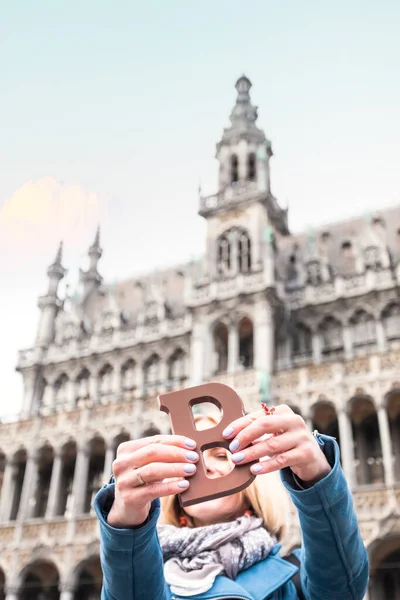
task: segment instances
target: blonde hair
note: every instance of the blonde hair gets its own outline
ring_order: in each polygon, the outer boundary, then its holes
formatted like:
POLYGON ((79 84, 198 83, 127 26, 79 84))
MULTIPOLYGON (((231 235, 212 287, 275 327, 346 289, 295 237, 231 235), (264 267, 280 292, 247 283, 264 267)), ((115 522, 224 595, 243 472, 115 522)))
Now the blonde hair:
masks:
MULTIPOLYGON (((278 472, 273 472, 268 474, 258 475, 250 485, 241 493, 256 516, 260 517, 263 521, 263 526, 280 541, 286 533, 290 511, 290 503, 288 495, 283 485, 278 472)), ((175 496, 168 496, 161 499, 161 505, 162 511, 160 519, 161 523, 173 525, 177 527, 181 527, 181 518, 184 517, 188 527, 193 527, 193 521, 190 516, 186 514, 184 510, 181 506, 177 495, 175 496)), ((202 414, 194 417, 195 423, 203 419, 208 420, 218 425, 218 420, 214 416, 202 414)))

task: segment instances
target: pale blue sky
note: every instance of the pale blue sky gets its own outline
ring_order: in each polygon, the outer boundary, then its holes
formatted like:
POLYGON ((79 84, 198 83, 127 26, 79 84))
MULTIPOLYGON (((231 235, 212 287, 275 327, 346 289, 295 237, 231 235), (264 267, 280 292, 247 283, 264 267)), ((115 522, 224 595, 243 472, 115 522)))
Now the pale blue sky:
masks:
POLYGON ((0 27, 0 104, 1 126, 0 161, 0 256, 2 335, 0 341, 0 359, 3 395, 0 410, 11 413, 18 409, 21 397, 18 375, 13 372, 18 348, 32 345, 37 318, 36 297, 44 292, 46 267, 54 256, 57 235, 65 235, 67 265, 74 273, 93 235, 98 219, 102 220, 104 253, 102 273, 112 279, 181 261, 202 251, 204 224, 196 214, 199 178, 205 190, 213 193, 216 183, 215 146, 235 100, 234 82, 244 72, 253 81, 252 100, 259 108, 259 122, 272 142, 275 155, 271 163, 273 191, 282 203, 290 202, 290 222, 294 230, 400 201, 398 178, 400 154, 400 3, 395 0, 325 2, 310 0, 205 1, 198 3, 182 0, 138 2, 116 1, 37 2, 8 4, 2 8, 0 27), (81 199, 92 193, 99 208, 81 211, 81 199), (21 232, 23 206, 38 219, 24 219, 31 235, 21 232), (39 210, 36 205, 49 187, 49 202, 39 210), (62 218, 52 211, 52 204, 63 207, 62 218), (23 199, 17 190, 26 184, 23 199))

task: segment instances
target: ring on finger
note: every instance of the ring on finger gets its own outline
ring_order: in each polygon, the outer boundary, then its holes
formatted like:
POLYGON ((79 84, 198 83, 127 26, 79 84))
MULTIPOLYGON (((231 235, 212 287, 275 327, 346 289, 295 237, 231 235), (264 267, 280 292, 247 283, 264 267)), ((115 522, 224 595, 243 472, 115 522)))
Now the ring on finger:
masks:
POLYGON ((139 486, 147 485, 147 482, 145 482, 140 473, 140 468, 137 468, 135 471, 136 476, 139 484, 139 486))

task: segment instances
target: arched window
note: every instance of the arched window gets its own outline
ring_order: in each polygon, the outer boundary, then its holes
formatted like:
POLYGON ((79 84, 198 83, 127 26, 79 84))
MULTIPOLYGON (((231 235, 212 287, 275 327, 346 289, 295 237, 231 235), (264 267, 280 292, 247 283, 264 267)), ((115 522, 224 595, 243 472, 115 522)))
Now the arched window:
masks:
POLYGON ((385 332, 387 340, 400 339, 400 306, 397 302, 392 302, 386 307, 382 313, 382 317, 383 325, 385 332))
POLYGON ((238 159, 237 155, 233 154, 234 155, 231 155, 230 163, 231 169, 231 183, 237 183, 239 180, 238 159))
POLYGON ((177 349, 171 356, 168 361, 168 378, 169 382, 178 384, 182 382, 187 376, 186 369, 186 355, 182 349, 177 349))
POLYGON ((144 374, 145 384, 154 385, 160 383, 161 369, 161 359, 157 354, 153 354, 146 362, 144 368, 144 374))
POLYGON ((247 231, 243 229, 235 227, 223 233, 217 240, 217 271, 220 276, 236 275, 238 273, 249 273, 252 267, 251 250, 251 240, 247 231))
POLYGON ((320 285, 322 282, 322 275, 321 264, 319 260, 313 260, 308 262, 306 266, 307 274, 307 283, 314 286, 320 285))
POLYGON ((217 260, 218 274, 222 276, 229 274, 231 267, 231 244, 228 236, 229 235, 225 234, 219 238, 217 244, 217 260))
POLYGON ((110 364, 105 364, 99 373, 99 392, 102 396, 112 393, 112 387, 113 369, 110 364))
POLYGON ((334 358, 341 354, 343 350, 343 342, 342 325, 338 320, 331 316, 327 316, 321 323, 319 329, 322 345, 322 354, 326 357, 334 358))
POLYGON ((57 379, 54 385, 54 399, 56 405, 61 405, 65 403, 67 399, 67 394, 68 378, 66 374, 61 374, 57 379))
POLYGON ((254 352, 253 347, 253 326, 252 322, 248 317, 244 317, 239 324, 239 362, 241 366, 245 368, 249 368, 253 367, 254 352))
POLYGON ((214 353, 215 359, 214 372, 217 373, 226 372, 228 364, 228 330, 227 326, 223 323, 218 323, 214 330, 214 353))
POLYGON ((132 358, 128 360, 128 361, 124 363, 121 369, 121 377, 122 389, 125 391, 133 390, 136 384, 135 377, 135 363, 132 358))
POLYGON ((90 374, 87 369, 83 369, 78 376, 76 380, 76 400, 81 400, 89 398, 89 388, 90 374))
POLYGON ((344 275, 349 275, 354 274, 356 270, 356 266, 355 255, 352 243, 348 239, 342 243, 341 248, 341 256, 340 258, 341 270, 344 275))
POLYGON ((251 243, 249 235, 246 231, 243 231, 238 233, 238 262, 239 272, 244 273, 248 273, 251 269, 251 243))
POLYGON ((381 253, 380 249, 376 246, 369 246, 364 249, 364 260, 365 268, 368 269, 378 270, 382 267, 381 258, 381 253))
POLYGON ((353 342, 355 346, 363 346, 372 344, 376 342, 376 326, 374 318, 364 310, 360 309, 352 316, 351 321, 353 342))
POLYGON ((247 177, 248 181, 255 181, 256 179, 256 156, 254 153, 250 153, 247 157, 247 177))
POLYGON ((305 325, 301 323, 297 323, 294 328, 292 336, 292 350, 293 358, 301 360, 310 357, 312 353, 312 333, 310 329, 305 325))

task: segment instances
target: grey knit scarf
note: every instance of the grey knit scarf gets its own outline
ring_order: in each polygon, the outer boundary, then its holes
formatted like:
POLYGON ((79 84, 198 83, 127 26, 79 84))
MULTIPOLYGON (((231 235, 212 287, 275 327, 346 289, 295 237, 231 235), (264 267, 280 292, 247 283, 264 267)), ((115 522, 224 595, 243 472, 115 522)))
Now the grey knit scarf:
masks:
POLYGON ((178 528, 172 525, 158 525, 158 534, 164 558, 164 574, 166 581, 171 587, 172 593, 182 596, 191 596, 203 593, 211 588, 217 576, 222 573, 232 579, 236 578, 239 572, 266 558, 270 553, 277 540, 263 528, 261 519, 247 514, 231 522, 195 528, 182 527, 178 528))

